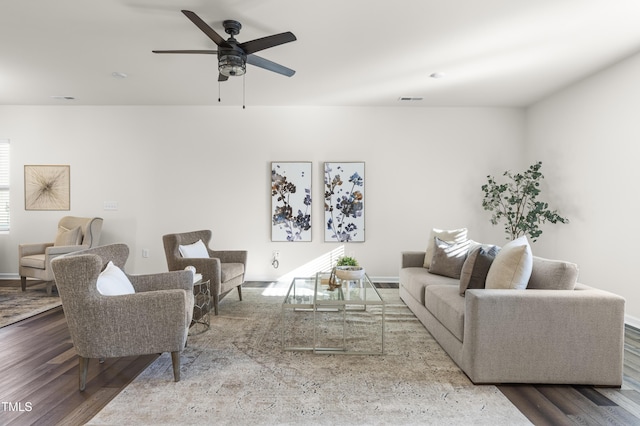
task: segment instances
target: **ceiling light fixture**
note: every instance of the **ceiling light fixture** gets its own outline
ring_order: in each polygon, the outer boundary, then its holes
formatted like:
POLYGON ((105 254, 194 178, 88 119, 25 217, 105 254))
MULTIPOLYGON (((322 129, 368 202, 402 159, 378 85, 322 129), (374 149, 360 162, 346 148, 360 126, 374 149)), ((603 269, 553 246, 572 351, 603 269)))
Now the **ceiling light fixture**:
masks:
POLYGON ((422 101, 423 99, 423 97, 401 97, 397 100, 402 101, 422 101))
POLYGON ((125 73, 121 72, 112 72, 112 77, 120 79, 124 79, 128 77, 129 76, 125 73))
POLYGON ((61 100, 75 100, 75 97, 71 96, 53 95, 55 96, 51 96, 52 99, 61 100))
POLYGON ((246 59, 241 56, 243 55, 230 54, 219 57, 219 70, 220 74, 228 77, 233 76, 240 76, 246 74, 246 59))
POLYGON ((441 72, 435 72, 430 75, 431 78, 438 79, 445 77, 445 74, 441 72))

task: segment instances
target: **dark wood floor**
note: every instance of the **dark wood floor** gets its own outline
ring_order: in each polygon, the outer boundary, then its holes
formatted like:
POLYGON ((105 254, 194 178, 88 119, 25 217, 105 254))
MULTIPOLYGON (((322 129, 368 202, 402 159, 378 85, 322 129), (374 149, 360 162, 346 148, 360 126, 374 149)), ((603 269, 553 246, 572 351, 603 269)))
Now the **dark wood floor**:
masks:
POLYGON ((608 388, 587 386, 519 385, 499 385, 498 389, 535 425, 551 425, 555 426, 568 425, 640 425, 640 331, 631 327, 625 327, 625 345, 623 379, 623 386, 619 388, 608 388))
POLYGON ((0 398, 4 406, 0 406, 0 425, 50 425, 54 424, 81 425, 88 421, 155 359, 157 355, 108 359, 101 365, 96 359, 90 362, 86 389, 83 393, 78 391, 78 358, 72 345, 63 311, 60 307, 0 329, 0 398), (14 404, 10 408, 5 403, 14 404))
MULTIPOLYGON (((53 424, 78 425, 86 423, 151 363, 156 359, 158 355, 108 359, 101 365, 94 359, 90 364, 86 391, 78 392, 78 360, 72 345, 62 309, 57 308, 0 329, 0 425, 49 425, 53 424)), ((503 385, 497 386, 531 422, 538 425, 640 425, 640 331, 629 327, 626 331, 624 381, 622 388, 596 388, 588 386, 559 386, 503 385)))

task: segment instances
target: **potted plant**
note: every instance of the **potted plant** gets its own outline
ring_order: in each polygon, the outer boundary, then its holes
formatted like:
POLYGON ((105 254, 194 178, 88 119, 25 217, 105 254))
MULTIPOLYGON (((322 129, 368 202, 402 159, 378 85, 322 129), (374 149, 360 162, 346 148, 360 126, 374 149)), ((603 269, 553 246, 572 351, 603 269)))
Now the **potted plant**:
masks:
POLYGON ((484 193, 482 205, 485 210, 492 212, 491 223, 495 225, 502 220, 506 221, 504 228, 508 239, 513 240, 523 235, 528 235, 534 243, 542 233, 539 225, 546 222, 554 223, 569 223, 568 219, 559 215, 557 210, 550 210, 548 203, 536 199, 541 191, 540 182, 544 177, 540 170, 542 166, 542 161, 532 164, 526 172, 514 174, 508 170, 502 175, 509 179, 506 183, 498 183, 493 176, 487 176, 488 182, 481 187, 484 193))
POLYGON ((364 268, 359 265, 357 260, 353 257, 348 256, 344 256, 339 258, 336 264, 335 271, 335 275, 342 280, 357 280, 361 279, 364 274, 364 268))

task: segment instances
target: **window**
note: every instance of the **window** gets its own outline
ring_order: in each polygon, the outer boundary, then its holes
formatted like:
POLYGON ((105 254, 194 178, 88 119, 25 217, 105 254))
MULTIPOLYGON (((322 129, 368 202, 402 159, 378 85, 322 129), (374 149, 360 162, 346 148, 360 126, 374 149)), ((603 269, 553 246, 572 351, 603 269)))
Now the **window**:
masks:
POLYGON ((10 188, 9 184, 10 170, 10 149, 9 140, 0 139, 0 232, 7 232, 10 228, 10 188))

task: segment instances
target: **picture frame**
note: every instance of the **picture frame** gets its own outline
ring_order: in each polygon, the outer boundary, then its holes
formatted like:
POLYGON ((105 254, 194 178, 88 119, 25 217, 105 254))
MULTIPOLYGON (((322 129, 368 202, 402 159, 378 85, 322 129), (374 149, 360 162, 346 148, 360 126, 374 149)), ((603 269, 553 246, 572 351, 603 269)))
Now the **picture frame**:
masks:
POLYGON ((24 165, 25 193, 25 210, 70 210, 70 165, 24 165))
POLYGON ((312 240, 312 162, 271 162, 271 173, 271 238, 273 242, 281 241, 294 242, 307 242, 312 240))
POLYGON ((365 242, 365 162, 324 162, 324 203, 325 215, 324 226, 325 242, 365 242))

